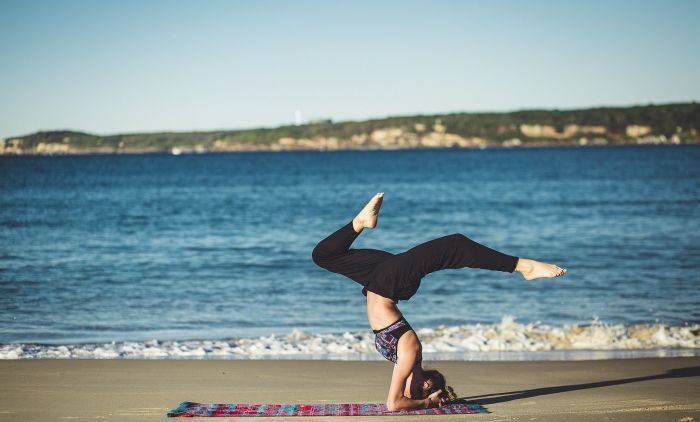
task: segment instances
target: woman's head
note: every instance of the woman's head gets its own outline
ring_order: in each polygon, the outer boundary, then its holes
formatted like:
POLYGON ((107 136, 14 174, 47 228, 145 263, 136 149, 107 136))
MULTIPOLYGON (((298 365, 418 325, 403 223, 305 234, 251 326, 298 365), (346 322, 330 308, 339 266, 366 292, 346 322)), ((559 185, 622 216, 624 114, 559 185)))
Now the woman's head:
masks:
POLYGON ((422 394, 422 398, 426 398, 431 394, 439 390, 443 392, 439 395, 449 401, 454 401, 457 397, 452 387, 446 385, 446 381, 443 374, 436 370, 423 370, 422 394))
POLYGON ((445 387, 446 383, 445 378, 442 373, 436 370, 424 370, 423 375, 422 392, 423 398, 425 398, 436 391, 440 390, 445 391, 445 387))

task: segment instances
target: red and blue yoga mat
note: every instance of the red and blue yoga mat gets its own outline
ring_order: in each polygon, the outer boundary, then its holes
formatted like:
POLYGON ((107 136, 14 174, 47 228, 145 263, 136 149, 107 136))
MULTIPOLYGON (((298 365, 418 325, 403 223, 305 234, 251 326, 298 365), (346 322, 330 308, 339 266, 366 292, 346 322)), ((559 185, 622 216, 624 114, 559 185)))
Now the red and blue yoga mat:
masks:
POLYGON ((397 411, 393 412, 388 410, 384 404, 251 404, 209 404, 190 402, 182 402, 178 407, 168 412, 167 417, 261 417, 284 416, 387 416, 410 415, 434 415, 457 414, 489 413, 487 409, 478 404, 470 403, 450 403, 437 408, 397 411))

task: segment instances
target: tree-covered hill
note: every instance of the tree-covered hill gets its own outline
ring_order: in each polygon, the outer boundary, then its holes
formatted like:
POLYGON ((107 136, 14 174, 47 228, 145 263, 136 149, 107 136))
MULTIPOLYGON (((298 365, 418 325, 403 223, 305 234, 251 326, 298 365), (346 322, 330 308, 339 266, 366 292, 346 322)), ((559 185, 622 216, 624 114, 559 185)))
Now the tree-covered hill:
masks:
POLYGON ((539 145, 572 145, 642 143, 700 143, 700 103, 691 103, 622 107, 604 107, 574 110, 527 110, 499 113, 459 113, 432 115, 401 116, 361 121, 332 122, 326 121, 301 125, 291 125, 272 128, 202 132, 171 132, 122 134, 105 136, 73 131, 44 131, 0 141, 0 153, 80 153, 99 152, 103 153, 175 151, 188 152, 252 150, 391 148, 520 146, 539 145))

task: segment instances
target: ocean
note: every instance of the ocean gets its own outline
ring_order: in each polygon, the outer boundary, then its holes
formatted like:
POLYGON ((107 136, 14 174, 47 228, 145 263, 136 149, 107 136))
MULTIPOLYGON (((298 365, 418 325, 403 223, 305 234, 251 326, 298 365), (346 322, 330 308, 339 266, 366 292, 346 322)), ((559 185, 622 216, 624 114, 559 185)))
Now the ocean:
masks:
POLYGON ((0 157, 0 358, 258 358, 377 359, 359 284, 315 266, 310 253, 317 242, 352 219, 376 191, 386 192, 377 229, 364 231, 352 247, 385 249, 396 254, 430 239, 458 232, 504 253, 555 263, 569 270, 565 277, 527 282, 519 275, 471 269, 447 270, 428 275, 414 298, 398 305, 422 339, 427 359, 582 358, 637 355, 700 354, 700 149, 695 146, 616 147, 503 149, 449 149, 374 151, 257 152, 231 154, 38 156, 0 157))

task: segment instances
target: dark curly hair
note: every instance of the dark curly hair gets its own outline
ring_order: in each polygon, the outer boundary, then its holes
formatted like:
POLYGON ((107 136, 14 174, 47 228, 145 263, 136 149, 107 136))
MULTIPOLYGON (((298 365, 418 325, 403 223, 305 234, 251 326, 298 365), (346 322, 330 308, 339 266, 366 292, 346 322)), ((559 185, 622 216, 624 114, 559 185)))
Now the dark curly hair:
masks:
POLYGON ((432 381, 431 386, 428 390, 423 392, 424 396, 421 398, 427 398, 431 394, 439 390, 442 390, 441 397, 446 399, 449 402, 455 401, 458 398, 452 387, 446 385, 446 381, 444 375, 440 372, 436 370, 424 370, 423 373, 426 378, 432 381))

